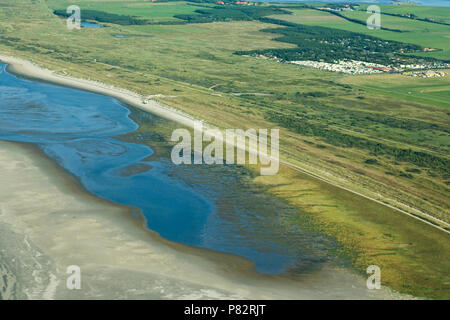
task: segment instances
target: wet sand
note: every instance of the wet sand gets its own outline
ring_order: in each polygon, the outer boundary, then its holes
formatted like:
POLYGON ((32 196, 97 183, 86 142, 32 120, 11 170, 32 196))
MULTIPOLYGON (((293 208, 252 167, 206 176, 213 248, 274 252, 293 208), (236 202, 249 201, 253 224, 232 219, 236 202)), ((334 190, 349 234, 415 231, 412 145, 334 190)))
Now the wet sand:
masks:
POLYGON ((240 299, 391 299, 406 298, 386 288, 379 290, 367 290, 364 278, 346 270, 330 265, 313 274, 307 274, 295 280, 280 276, 269 276, 257 274, 252 263, 239 257, 186 246, 167 241, 145 228, 143 219, 134 209, 114 204, 90 195, 79 184, 75 178, 56 165, 34 146, 0 141, 0 175, 2 179, 0 186, 0 297, 4 299, 240 299), (78 265, 81 269, 81 290, 70 290, 66 288, 66 268, 71 265, 78 265))

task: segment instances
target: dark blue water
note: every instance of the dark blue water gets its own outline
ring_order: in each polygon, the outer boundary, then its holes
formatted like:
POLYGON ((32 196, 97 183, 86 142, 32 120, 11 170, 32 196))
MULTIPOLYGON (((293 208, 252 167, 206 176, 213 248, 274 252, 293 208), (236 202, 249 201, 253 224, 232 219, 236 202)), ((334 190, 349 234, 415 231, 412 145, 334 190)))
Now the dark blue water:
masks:
MULTIPOLYGON (((285 229, 282 220, 295 213, 292 209, 251 189, 242 182, 242 172, 235 172, 237 168, 198 166, 178 167, 172 164, 169 157, 148 158, 155 153, 149 146, 124 139, 124 135, 132 135, 139 127, 130 117, 130 109, 113 98, 87 92, 19 78, 7 72, 4 64, 0 64, 0 139, 35 143, 50 157, 79 179, 87 190, 102 198, 141 209, 147 220, 148 227, 167 239, 186 244, 240 255, 255 262, 258 271, 266 273, 281 273, 289 268, 310 266, 324 261, 324 252, 329 245, 318 236, 285 229)), ((140 111, 143 117, 154 117, 140 111)), ((151 138, 146 144, 152 144, 151 138)))

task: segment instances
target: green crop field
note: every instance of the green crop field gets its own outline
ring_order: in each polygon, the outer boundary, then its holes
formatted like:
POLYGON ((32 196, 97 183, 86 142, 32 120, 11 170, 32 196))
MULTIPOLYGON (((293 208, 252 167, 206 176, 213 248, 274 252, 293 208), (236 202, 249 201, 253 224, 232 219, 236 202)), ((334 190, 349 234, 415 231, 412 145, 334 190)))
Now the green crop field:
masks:
MULTIPOLYGON (((343 187, 424 218, 421 212, 450 223, 449 126, 450 76, 430 79, 412 78, 397 74, 351 76, 292 65, 262 56, 238 55, 238 51, 297 48, 294 44, 277 40, 281 35, 266 30, 285 27, 263 20, 266 13, 271 17, 309 26, 320 26, 357 32, 383 39, 443 49, 439 52, 423 52, 416 55, 450 59, 447 26, 407 20, 404 26, 398 24, 402 18, 389 17, 385 22, 411 32, 400 33, 383 30, 372 30, 328 13, 309 9, 286 8, 294 14, 272 14, 269 5, 260 6, 267 11, 234 8, 220 12, 220 21, 203 23, 164 24, 120 25, 106 21, 103 28, 67 29, 65 19, 52 13, 74 3, 67 0, 0 0, 0 53, 24 58, 62 74, 99 81, 146 95, 159 95, 158 100, 221 128, 280 128, 281 159, 331 182, 326 183, 284 166, 278 176, 257 178, 253 182, 267 186, 269 192, 299 207, 307 217, 286 217, 286 222, 300 228, 306 219, 316 228, 336 239, 342 246, 341 253, 350 256, 356 271, 365 272, 364 266, 377 258, 387 271, 387 284, 396 290, 420 296, 449 299, 449 247, 448 234, 385 206, 336 187, 343 187), (221 19, 229 13, 234 15, 228 19, 221 19), (128 36, 118 39, 117 34, 128 36)), ((182 2, 116 1, 89 0, 78 2, 79 7, 111 14, 147 18, 152 22, 178 21, 173 15, 193 14, 199 4, 182 2)), ((204 16, 216 18, 215 11, 204 16)))
MULTIPOLYGON (((174 15, 181 14, 192 14, 198 7, 186 4, 188 3, 182 1, 172 2, 160 2, 162 3, 147 1, 91 1, 86 0, 82 1, 76 1, 78 6, 83 9, 102 11, 114 14, 126 15, 146 18, 155 21, 174 21, 180 19, 174 18, 174 15)), ((66 1, 52 0, 47 2, 50 7, 54 9, 58 9, 65 8, 73 3, 73 1, 66 1)))
POLYGON ((413 102, 418 101, 425 103, 431 106, 440 106, 446 108, 450 108, 450 103, 449 99, 450 93, 450 85, 445 78, 426 79, 420 78, 412 78, 399 75, 369 75, 371 76, 347 77, 343 78, 341 82, 357 86, 363 87, 366 89, 373 89, 374 91, 381 91, 385 94, 396 97, 399 97, 413 102))
MULTIPOLYGON (((443 25, 427 22, 420 21, 385 15, 381 15, 381 25, 386 28, 403 30, 408 32, 401 33, 382 31, 387 35, 376 35, 386 39, 418 44, 426 47, 433 48, 442 49, 442 52, 421 54, 441 58, 450 57, 450 40, 449 36, 450 30, 450 26, 443 25)), ((344 13, 345 16, 359 20, 366 21, 369 14, 365 12, 354 11, 352 12, 344 13)), ((364 29, 364 25, 360 27, 364 29)))
MULTIPOLYGON (((412 5, 403 5, 399 6, 385 5, 381 5, 381 13, 403 14, 407 13, 414 14, 419 18, 425 19, 426 18, 432 18, 443 22, 450 23, 450 8, 446 7, 432 7, 412 5)), ((367 5, 361 5, 361 10, 366 10, 367 5)))
MULTIPOLYGON (((442 51, 419 53, 416 55, 432 57, 443 59, 450 59, 450 37, 449 39, 450 26, 435 24, 427 22, 410 20, 404 18, 382 15, 381 18, 381 25, 387 28, 404 30, 409 32, 402 33, 383 30, 370 30, 365 26, 348 21, 342 18, 326 12, 309 9, 289 9, 294 14, 290 15, 284 15, 272 16, 284 20, 307 25, 330 27, 350 31, 362 33, 384 39, 415 44, 430 48, 441 49, 442 51)), ((342 13, 347 17, 365 21, 371 15, 366 12, 354 11, 342 13)))

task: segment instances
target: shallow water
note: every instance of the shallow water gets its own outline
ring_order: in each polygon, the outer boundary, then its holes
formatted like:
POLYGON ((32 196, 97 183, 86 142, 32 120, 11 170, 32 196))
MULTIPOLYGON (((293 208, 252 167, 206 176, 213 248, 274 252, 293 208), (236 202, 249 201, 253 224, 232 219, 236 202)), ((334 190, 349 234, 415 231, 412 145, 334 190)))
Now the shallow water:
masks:
MULTIPOLYGON (((259 272, 268 273, 280 273, 288 271, 303 272, 318 268, 329 259, 328 250, 335 245, 329 239, 284 225, 285 217, 299 213, 286 204, 267 195, 249 182, 249 172, 244 168, 225 166, 174 166, 167 154, 155 156, 152 147, 161 141, 153 136, 144 137, 138 133, 139 125, 130 118, 130 109, 115 99, 97 94, 19 78, 7 72, 4 64, 0 64, 0 139, 34 143, 59 164, 77 177, 88 191, 102 198, 139 208, 147 219, 148 227, 169 240, 200 247, 239 255, 254 261, 259 272)), ((165 125, 165 121, 131 107, 135 119, 140 123, 165 125)))
POLYGON ((102 28, 105 26, 103 25, 92 22, 90 22, 82 21, 80 24, 82 28, 102 28))

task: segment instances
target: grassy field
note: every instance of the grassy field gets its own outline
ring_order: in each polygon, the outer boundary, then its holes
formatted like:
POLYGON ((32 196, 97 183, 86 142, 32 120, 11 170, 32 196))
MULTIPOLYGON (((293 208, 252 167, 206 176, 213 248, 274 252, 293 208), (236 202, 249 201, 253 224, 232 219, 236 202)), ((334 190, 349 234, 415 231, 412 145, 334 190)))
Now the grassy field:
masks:
POLYGON ((315 230, 331 235, 342 245, 338 248, 336 254, 349 258, 353 265, 363 274, 366 267, 372 263, 381 267, 383 280, 385 284, 402 292, 417 296, 436 298, 449 297, 450 278, 448 276, 448 263, 443 261, 450 257, 450 246, 447 234, 434 232, 432 227, 426 226, 417 221, 405 223, 404 218, 396 212, 382 207, 372 202, 368 202, 364 199, 350 194, 326 184, 314 181, 303 175, 286 168, 276 177, 258 177, 256 182, 269 186, 271 192, 288 201, 308 214, 286 217, 285 225, 294 226, 312 225, 315 230), (405 228, 398 228, 401 224, 405 228))
MULTIPOLYGON (((450 108, 450 103, 449 99, 450 93, 450 85, 447 79, 443 78, 435 78, 431 79, 425 78, 414 78, 396 74, 390 75, 373 75, 353 77, 344 77, 341 82, 376 92, 382 92, 383 94, 404 99, 413 102, 420 102, 431 106, 435 106, 445 108, 450 108)), ((449 73, 450 69, 445 71, 449 73)))
MULTIPOLYGON (((94 1, 83 0, 85 1, 77 1, 77 5, 83 10, 84 9, 103 11, 114 14, 142 17, 156 22, 159 21, 175 21, 179 19, 173 17, 174 15, 181 14, 192 14, 198 7, 186 4, 188 3, 182 1, 178 2, 169 2, 153 3, 150 1, 94 1)), ((66 2, 57 0, 46 1, 50 7, 57 9, 66 8, 70 1, 66 2)))
MULTIPOLYGON (((411 149, 447 159, 450 145, 449 131, 448 95, 449 77, 438 79, 411 79, 396 75, 347 77, 334 73, 309 69, 260 58, 234 55, 234 51, 267 48, 287 48, 289 44, 273 40, 278 35, 260 31, 275 26, 257 21, 240 21, 175 25, 120 26, 106 23, 106 28, 67 30, 64 20, 52 14, 52 10, 64 8, 71 1, 18 0, 14 2, 0 0, 0 52, 28 59, 61 73, 101 81, 146 95, 160 94, 159 100, 222 128, 270 128, 279 126, 267 117, 272 111, 289 118, 302 118, 310 125, 321 125, 333 131, 400 148, 411 149), (238 97, 235 93, 264 93, 264 96, 244 95, 238 97), (129 35, 129 38, 115 38, 116 34, 129 35)), ((357 269, 363 273, 365 264, 380 261, 388 275, 386 280, 393 288, 406 292, 433 297, 448 297, 448 235, 388 208, 311 178, 294 170, 283 167, 281 175, 255 180, 268 186, 270 192, 289 201, 308 213, 311 224, 336 238, 357 269)), ((331 182, 419 215, 419 210, 450 223, 449 177, 432 167, 422 167, 362 148, 339 146, 328 142, 321 136, 305 135, 281 126, 280 138, 282 158, 331 182)), ((117 1, 97 1, 84 1, 93 8, 119 14, 133 14, 161 21, 173 19, 169 16, 192 8, 183 3, 150 3, 146 1, 126 1, 122 11, 117 1)), ((286 19, 299 19, 299 23, 322 25, 369 33, 381 37, 399 37, 386 31, 370 30, 326 13, 309 10, 291 10, 296 14, 276 17, 286 19)), ((432 41, 434 45, 441 45, 443 35, 436 35, 437 39, 419 39, 428 35, 415 31, 408 35, 418 41, 432 41)), ((291 227, 300 227, 304 217, 286 217, 291 227)))
MULTIPOLYGON (((381 5, 381 13, 403 14, 407 13, 416 15, 419 18, 423 19, 428 18, 432 18, 438 21, 447 22, 445 23, 450 23, 450 7, 432 7, 412 5, 403 5, 399 6, 387 5, 381 5)), ((361 5, 360 8, 362 10, 366 10, 368 5, 361 5)))
MULTIPOLYGON (((421 55, 441 58, 450 57, 450 40, 449 38, 450 26, 443 25, 427 22, 419 21, 386 15, 382 15, 381 20, 381 25, 386 28, 393 29, 398 29, 406 32, 401 33, 385 31, 383 32, 391 35, 376 35, 382 38, 403 42, 414 43, 421 45, 425 47, 441 49, 444 50, 442 52, 430 53, 424 53, 421 55)), ((344 13, 345 16, 359 20, 366 21, 369 15, 369 14, 365 12, 354 11, 352 12, 344 13)), ((363 25, 362 27, 368 30, 363 25)))
MULTIPOLYGON (((448 26, 419 21, 410 20, 404 18, 382 15, 381 20, 381 25, 386 28, 410 31, 402 33, 384 30, 369 30, 366 26, 351 22, 329 13, 310 9, 288 9, 294 14, 290 15, 279 15, 276 17, 289 21, 302 24, 329 27, 366 34, 384 39, 416 44, 430 48, 441 49, 442 51, 419 53, 418 55, 438 58, 443 59, 450 59, 450 46, 449 33, 450 27, 448 26)), ((347 17, 363 21, 366 21, 370 14, 359 11, 342 13, 347 17)))

